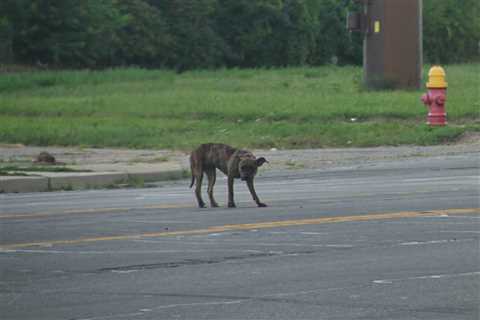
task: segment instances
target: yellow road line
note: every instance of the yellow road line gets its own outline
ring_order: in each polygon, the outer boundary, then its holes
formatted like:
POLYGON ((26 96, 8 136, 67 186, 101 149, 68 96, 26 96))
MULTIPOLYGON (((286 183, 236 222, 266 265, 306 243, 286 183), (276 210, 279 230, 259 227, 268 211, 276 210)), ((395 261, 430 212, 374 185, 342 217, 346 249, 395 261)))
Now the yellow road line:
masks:
POLYGON ((176 231, 168 231, 128 235, 121 235, 59 240, 44 241, 24 243, 0 244, 0 249, 5 250, 22 248, 36 246, 42 246, 67 245, 89 243, 105 241, 127 240, 147 238, 166 237, 190 235, 196 235, 233 231, 288 227, 297 226, 326 224, 330 223, 353 222, 379 220, 385 220, 406 218, 429 217, 433 217, 447 215, 472 214, 480 214, 480 208, 472 208, 468 209, 452 209, 424 211, 406 211, 393 213, 371 214, 347 216, 325 217, 318 218, 276 221, 242 224, 215 226, 201 229, 197 229, 176 231))

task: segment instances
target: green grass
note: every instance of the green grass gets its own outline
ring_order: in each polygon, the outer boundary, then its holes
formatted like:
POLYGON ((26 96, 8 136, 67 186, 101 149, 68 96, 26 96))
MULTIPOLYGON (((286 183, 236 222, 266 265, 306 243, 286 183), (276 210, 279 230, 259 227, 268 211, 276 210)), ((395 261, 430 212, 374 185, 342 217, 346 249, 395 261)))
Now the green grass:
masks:
POLYGON ((43 146, 50 145, 112 147, 189 149, 202 142, 222 142, 244 147, 269 148, 338 147, 392 145, 432 145, 453 141, 468 131, 480 131, 480 109, 479 84, 480 64, 445 66, 449 83, 447 107, 449 126, 441 128, 431 128, 425 125, 426 108, 419 100, 424 91, 367 91, 360 87, 361 69, 356 67, 341 67, 297 68, 266 70, 237 70, 195 71, 178 75, 168 71, 153 71, 137 69, 122 69, 99 72, 83 71, 45 72, 0 75, 0 142, 43 146))

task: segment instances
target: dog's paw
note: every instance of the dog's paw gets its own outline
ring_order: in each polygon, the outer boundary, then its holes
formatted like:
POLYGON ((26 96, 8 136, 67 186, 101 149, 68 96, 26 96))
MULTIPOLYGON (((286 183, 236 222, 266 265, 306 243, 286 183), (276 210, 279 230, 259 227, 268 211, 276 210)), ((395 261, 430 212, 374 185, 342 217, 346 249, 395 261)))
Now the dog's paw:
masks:
POLYGON ((258 205, 257 203, 258 207, 267 207, 267 205, 263 203, 258 203, 258 205))

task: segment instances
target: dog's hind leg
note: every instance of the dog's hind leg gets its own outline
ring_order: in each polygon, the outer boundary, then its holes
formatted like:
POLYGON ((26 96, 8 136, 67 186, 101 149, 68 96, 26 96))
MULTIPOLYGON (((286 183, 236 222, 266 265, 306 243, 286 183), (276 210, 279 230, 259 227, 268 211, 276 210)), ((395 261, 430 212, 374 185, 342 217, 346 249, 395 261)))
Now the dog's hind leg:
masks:
POLYGON ((199 208, 204 208, 205 204, 201 196, 201 190, 203 178, 203 168, 201 160, 201 156, 200 158, 197 150, 191 153, 190 159, 191 173, 192 175, 190 188, 195 184, 195 194, 198 204, 199 208))
POLYGON ((211 168, 207 170, 206 171, 206 172, 208 180, 208 187, 207 191, 210 201, 211 207, 218 207, 218 205, 214 198, 213 193, 213 188, 215 184, 216 180, 216 170, 215 168, 211 168))
POLYGON ((195 194, 197 199, 198 205, 201 208, 205 208, 205 203, 202 198, 201 195, 201 190, 203 178, 203 172, 200 172, 200 174, 196 174, 195 177, 195 181, 196 185, 195 190, 195 194))

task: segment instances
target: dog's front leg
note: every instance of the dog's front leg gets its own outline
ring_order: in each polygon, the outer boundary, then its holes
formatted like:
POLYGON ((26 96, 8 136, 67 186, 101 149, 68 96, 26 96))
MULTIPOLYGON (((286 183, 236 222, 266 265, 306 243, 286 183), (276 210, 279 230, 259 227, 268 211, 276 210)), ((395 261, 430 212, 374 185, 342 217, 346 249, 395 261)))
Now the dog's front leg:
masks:
POLYGON ((234 191, 233 193, 234 180, 233 176, 228 175, 228 207, 231 208, 235 208, 236 206, 234 202, 234 191))
POLYGON ((261 202, 260 201, 258 197, 254 188, 254 186, 253 179, 249 179, 248 181, 247 179, 247 185, 250 192, 253 198, 253 199, 256 203, 258 207, 267 207, 267 205, 261 202))

